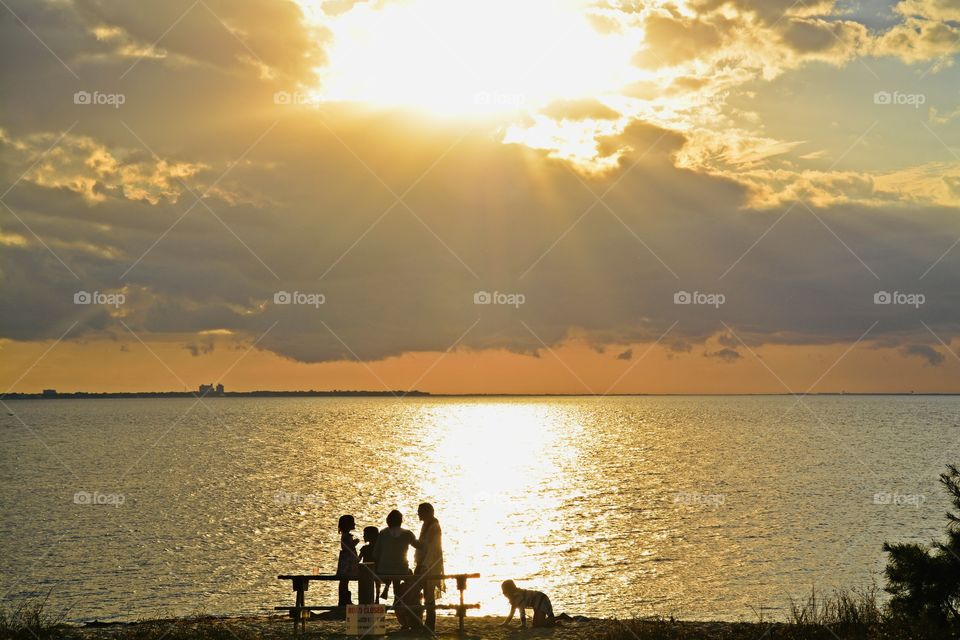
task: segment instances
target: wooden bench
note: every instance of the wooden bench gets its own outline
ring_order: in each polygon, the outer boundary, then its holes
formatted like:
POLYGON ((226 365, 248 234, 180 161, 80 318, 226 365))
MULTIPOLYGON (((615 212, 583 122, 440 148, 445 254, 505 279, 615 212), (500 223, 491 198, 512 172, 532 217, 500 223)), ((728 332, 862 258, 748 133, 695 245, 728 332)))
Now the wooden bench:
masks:
MULTIPOLYGON (((397 580, 409 580, 414 577, 425 580, 456 580, 459 597, 459 604, 435 604, 433 609, 457 611, 459 633, 464 633, 464 618, 468 609, 479 609, 480 604, 468 604, 463 601, 468 579, 481 577, 479 573, 443 574, 414 576, 410 574, 402 575, 378 575, 361 564, 361 573, 365 572, 369 575, 345 578, 335 575, 313 575, 287 574, 277 576, 281 580, 291 580, 293 590, 296 594, 294 606, 275 606, 275 610, 286 610, 293 620, 295 631, 299 622, 301 630, 305 630, 305 624, 310 611, 335 611, 343 607, 305 604, 305 591, 309 589, 309 581, 339 581, 344 580, 360 582, 365 580, 383 582, 397 580)), ((374 589, 373 602, 360 602, 360 604, 379 604, 379 593, 374 589)), ((385 605, 388 610, 396 608, 391 605, 385 605)))

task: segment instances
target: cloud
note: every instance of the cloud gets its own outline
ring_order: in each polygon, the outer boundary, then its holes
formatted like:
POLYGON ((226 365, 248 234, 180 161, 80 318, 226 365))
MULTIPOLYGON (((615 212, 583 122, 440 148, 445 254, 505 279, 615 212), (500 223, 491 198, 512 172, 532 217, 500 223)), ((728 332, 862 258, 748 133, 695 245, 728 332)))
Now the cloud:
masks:
POLYGON ((76 0, 66 11, 74 12, 73 19, 90 25, 90 32, 123 59, 145 54, 164 63, 210 65, 223 69, 250 70, 262 77, 283 77, 300 81, 312 77, 314 68, 323 62, 322 45, 327 35, 306 26, 301 9, 293 2, 274 2, 255 0, 240 3, 227 0, 209 0, 196 4, 185 0, 151 3, 149 12, 122 0, 76 0))
POLYGON ((826 20, 818 18, 794 18, 783 21, 778 25, 784 43, 793 51, 809 60, 817 59, 835 63, 845 61, 856 55, 858 51, 870 38, 868 31, 862 24, 851 21, 826 20))
POLYGON ((135 201, 142 200, 156 205, 162 198, 175 203, 186 189, 185 181, 207 168, 205 164, 154 159, 143 149, 110 149, 89 137, 49 132, 13 138, 0 129, 0 146, 13 162, 28 167, 21 180, 43 187, 68 190, 77 193, 89 204, 105 201, 110 191, 116 191, 124 198, 135 201), (40 159, 35 164, 29 165, 32 158, 40 159))
POLYGON ((712 358, 716 358, 726 363, 733 363, 741 358, 741 354, 733 348, 726 347, 713 352, 707 351, 704 352, 704 357, 712 358))
POLYGON ((754 19, 763 24, 774 23, 787 16, 822 15, 833 11, 836 4, 835 0, 815 0, 808 2, 796 2, 792 0, 693 0, 690 5, 702 11, 713 11, 728 7, 733 8, 749 19, 754 19))
MULTIPOLYGON (((68 340, 125 333, 111 309, 73 304, 74 292, 130 288, 123 318, 138 333, 175 336, 227 329, 249 343, 296 361, 375 360, 415 351, 502 349, 533 354, 577 335, 604 346, 654 342, 676 323, 662 345, 679 354, 716 339, 722 348, 704 354, 730 362, 740 356, 728 326, 749 345, 853 342, 879 318, 873 337, 899 347, 917 344, 926 332, 913 309, 873 305, 877 289, 909 291, 960 235, 955 207, 960 170, 944 162, 897 170, 854 168, 818 171, 778 164, 802 145, 730 116, 724 93, 748 85, 762 92, 764 80, 821 55, 844 61, 853 45, 825 45, 824 28, 850 44, 857 29, 825 25, 801 6, 778 25, 771 3, 695 3, 702 16, 657 13, 653 37, 666 38, 671 29, 691 29, 706 47, 668 52, 679 68, 640 87, 622 112, 626 127, 613 124, 601 103, 565 101, 543 114, 582 136, 583 149, 606 160, 605 171, 587 172, 560 159, 549 145, 502 144, 504 125, 474 127, 358 105, 277 105, 272 94, 310 80, 324 41, 313 39, 295 7, 255 2, 235 8, 211 4, 228 28, 199 5, 151 51, 165 56, 141 60, 122 86, 128 99, 119 111, 73 104, 73 92, 109 86, 132 62, 122 47, 150 45, 185 6, 171 3, 158 19, 127 3, 81 2, 75 5, 20 3, 15 6, 84 78, 79 82, 12 20, 0 24, 0 61, 12 91, 4 92, 2 174, 6 185, 23 178, 4 200, 17 215, 0 209, 0 339, 53 340, 78 321, 68 340), (673 294, 680 289, 723 292, 729 302, 719 308, 674 305, 673 294), (522 306, 473 304, 479 290, 522 293, 522 306), (277 291, 324 295, 324 304, 274 304, 277 291), (264 76, 237 36, 254 50, 269 72, 264 76), (596 118, 605 129, 578 129, 596 118), (788 207, 800 197, 813 210, 788 207), (76 120, 78 125, 40 158, 76 120), (184 184, 204 198, 196 204, 184 184)), ((960 266, 960 251, 947 253, 924 279, 924 320, 939 335, 956 335, 960 306, 951 276, 960 266)), ((199 339, 183 347, 198 354, 213 343, 199 339)))
POLYGON ((938 366, 942 364, 945 359, 944 355, 929 345, 919 344, 911 344, 903 347, 901 351, 904 355, 918 357, 926 360, 929 366, 938 366))
POLYGON ((644 23, 646 47, 634 57, 634 63, 646 67, 671 66, 710 54, 720 46, 722 39, 721 30, 714 24, 708 21, 663 13, 650 13, 644 23))
POLYGON ((196 357, 214 352, 215 346, 213 335, 204 335, 201 340, 185 344, 184 347, 192 356, 196 357))
POLYGON ((942 113, 935 107, 931 107, 929 111, 929 120, 931 124, 940 125, 945 125, 958 118, 960 118, 960 107, 954 109, 946 113, 942 113))
MULTIPOLYGON (((608 144, 626 150, 613 174, 581 177, 539 152, 517 145, 504 145, 480 132, 455 144, 463 132, 389 112, 361 120, 347 111, 327 110, 322 124, 306 111, 277 128, 219 182, 227 190, 245 187, 268 194, 271 206, 206 198, 216 217, 199 204, 172 228, 186 206, 167 199, 131 201, 117 188, 76 215, 83 193, 31 182, 19 185, 7 198, 11 206, 79 277, 77 281, 26 229, 16 229, 28 244, 6 248, 0 255, 5 295, 0 302, 0 330, 5 338, 36 339, 56 337, 78 317, 77 338, 118 329, 107 309, 77 308, 71 299, 76 290, 104 290, 122 283, 144 294, 123 319, 138 333, 179 334, 226 328, 294 361, 379 359, 412 351, 501 348, 528 354, 576 335, 591 336, 602 345, 652 342, 680 319, 666 344, 685 351, 732 326, 747 343, 823 344, 853 340, 880 317, 877 335, 904 342, 923 329, 906 309, 878 308, 872 302, 878 284, 859 259, 876 271, 892 289, 910 290, 896 278, 922 274, 960 233, 950 212, 919 208, 909 214, 858 205, 824 205, 815 216, 799 207, 771 228, 783 212, 745 209, 750 193, 735 181, 675 167, 674 157, 683 137, 639 122, 608 144), (719 309, 675 306, 672 298, 679 284, 713 282, 736 263, 720 286, 729 303, 719 309), (473 304, 477 290, 523 293, 523 307, 473 304), (273 304, 276 291, 324 294, 324 304, 273 304), (391 206, 395 199, 370 172, 383 176, 397 193, 416 183, 405 201, 413 211, 391 206), (613 213, 600 205, 580 181, 605 198, 613 213), (91 254, 79 245, 106 246, 111 250, 91 254), (395 164, 398 150, 418 162, 395 164)), ((935 331, 952 334, 958 311, 948 277, 959 255, 948 255, 926 279, 925 320, 935 331)), ((252 122, 229 134, 241 154, 271 123, 252 122)), ((211 166, 215 159, 207 155, 189 160, 211 166)), ((18 223, 12 218, 1 222, 12 231, 18 223)))
POLYGON ((132 38, 121 26, 101 24, 93 27, 91 33, 97 41, 108 43, 113 47, 107 53, 88 54, 89 59, 101 61, 114 57, 137 59, 144 58, 162 59, 167 57, 168 53, 166 50, 144 42, 139 42, 132 38))
POLYGON ((952 65, 952 58, 960 49, 960 29, 946 23, 928 19, 906 18, 903 22, 877 37, 869 52, 875 56, 896 56, 909 64, 937 60, 936 70, 952 65))
POLYGON ((735 348, 740 346, 740 341, 734 336, 727 333, 719 333, 716 338, 719 344, 724 347, 735 348))
POLYGON ((556 120, 583 120, 587 119, 602 120, 613 120, 619 118, 619 113, 613 109, 594 99, 584 99, 580 100, 567 100, 555 101, 541 109, 542 113, 556 120))
POLYGON ((960 21, 960 8, 954 0, 900 0, 894 7, 895 12, 906 17, 919 17, 941 21, 960 21))
POLYGON ((617 360, 623 360, 628 361, 633 358, 633 349, 628 349, 617 355, 617 360))

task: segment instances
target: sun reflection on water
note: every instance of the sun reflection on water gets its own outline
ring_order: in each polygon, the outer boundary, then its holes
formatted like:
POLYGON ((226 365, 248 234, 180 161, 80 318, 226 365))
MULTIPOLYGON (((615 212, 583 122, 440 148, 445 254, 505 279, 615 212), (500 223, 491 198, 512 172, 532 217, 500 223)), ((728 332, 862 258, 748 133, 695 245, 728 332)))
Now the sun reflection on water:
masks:
POLYGON ((482 611, 488 614, 505 606, 498 583, 507 578, 523 579, 550 571, 532 551, 562 527, 559 510, 572 491, 565 472, 579 453, 573 442, 580 425, 570 420, 571 416, 547 405, 481 401, 431 407, 423 418, 428 427, 424 440, 424 454, 433 472, 423 481, 422 494, 435 502, 445 534, 444 549, 446 571, 480 571, 483 578, 468 585, 468 600, 482 604, 482 611))

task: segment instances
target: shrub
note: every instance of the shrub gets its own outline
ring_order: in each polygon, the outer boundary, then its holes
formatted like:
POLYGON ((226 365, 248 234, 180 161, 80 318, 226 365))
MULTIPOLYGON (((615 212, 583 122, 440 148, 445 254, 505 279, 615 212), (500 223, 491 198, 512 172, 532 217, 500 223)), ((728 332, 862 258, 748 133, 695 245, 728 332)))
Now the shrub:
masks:
POLYGON ((884 544, 884 550, 889 556, 885 572, 887 580, 886 591, 891 594, 890 608, 893 615, 907 621, 913 621, 940 628, 960 628, 960 544, 960 469, 954 465, 948 465, 948 472, 940 475, 940 481, 951 495, 956 513, 949 512, 946 542, 935 542, 929 546, 914 543, 884 544))

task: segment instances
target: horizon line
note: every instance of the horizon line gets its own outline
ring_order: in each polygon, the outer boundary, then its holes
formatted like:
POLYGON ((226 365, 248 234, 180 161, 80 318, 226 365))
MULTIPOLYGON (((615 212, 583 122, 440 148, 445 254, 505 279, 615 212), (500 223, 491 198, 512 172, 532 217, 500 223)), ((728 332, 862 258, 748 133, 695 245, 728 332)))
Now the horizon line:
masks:
POLYGON ((576 397, 593 398, 616 397, 750 397, 759 396, 782 397, 815 396, 959 396, 960 391, 851 391, 789 392, 633 392, 611 393, 519 392, 474 392, 442 393, 417 390, 371 390, 365 389, 301 390, 263 390, 213 392, 203 393, 187 390, 121 391, 65 391, 47 390, 31 392, 8 392, 0 395, 0 399, 93 399, 151 397, 201 397, 205 398, 276 397, 294 396, 305 397, 335 397, 339 396, 402 397, 409 396, 439 398, 474 397, 576 397))

